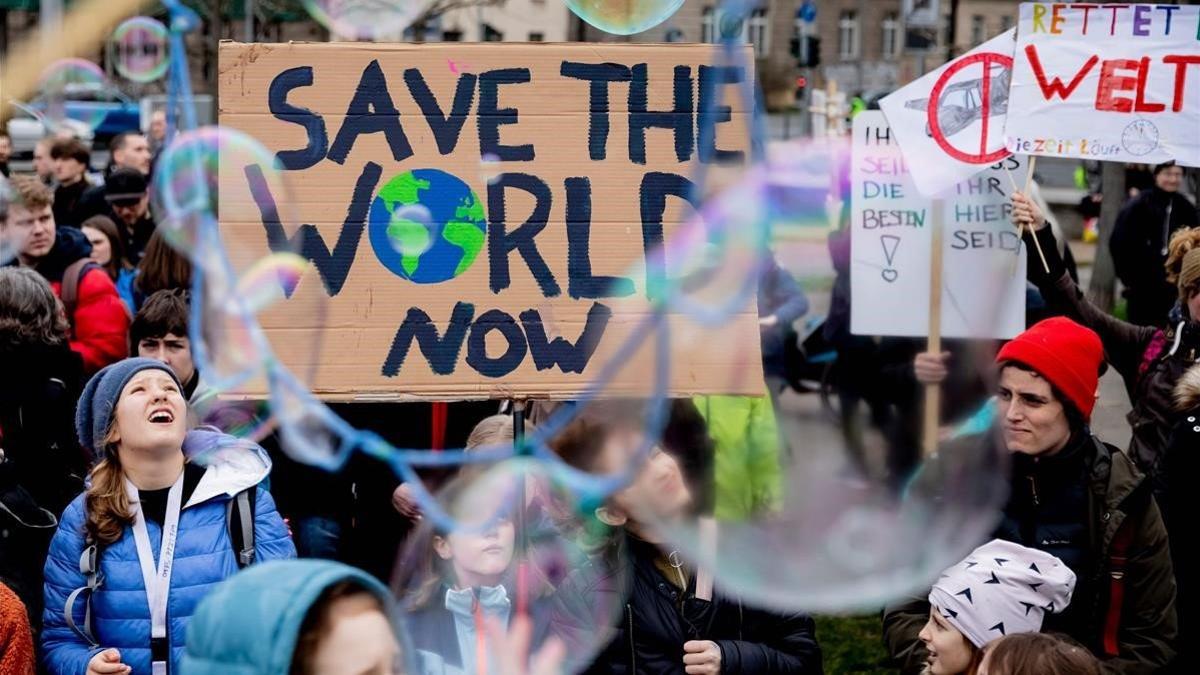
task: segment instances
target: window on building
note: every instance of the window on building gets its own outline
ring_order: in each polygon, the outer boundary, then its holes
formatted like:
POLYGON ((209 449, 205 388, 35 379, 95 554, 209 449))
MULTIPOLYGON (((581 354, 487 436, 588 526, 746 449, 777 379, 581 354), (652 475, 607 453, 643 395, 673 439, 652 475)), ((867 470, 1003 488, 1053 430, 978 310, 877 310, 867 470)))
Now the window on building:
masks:
POLYGON ((985 17, 981 15, 973 15, 971 21, 970 34, 971 46, 975 46, 981 44, 985 39, 985 17))
POLYGON ((530 32, 528 38, 528 42, 544 42, 544 34, 541 32, 530 32))
POLYGON ((717 43, 716 22, 716 12, 712 6, 707 6, 702 9, 701 40, 702 43, 717 43))
POLYGON ((442 40, 446 42, 461 42, 463 38, 463 34, 462 31, 456 30, 447 30, 443 31, 442 40))
POLYGON ((1009 30, 1013 27, 1013 18, 1008 14, 1004 14, 1001 18, 1001 27, 1000 34, 1009 30))
POLYGON ((896 13, 888 13, 885 16, 881 25, 882 29, 881 41, 882 43, 882 57, 886 59, 898 57, 900 50, 900 22, 896 13))
POLYGON ((483 41, 488 42, 497 41, 495 42, 503 41, 503 33, 497 30, 488 24, 484 24, 483 29, 484 34, 483 37, 483 41))
POLYGON ((769 25, 767 8, 757 8, 751 13, 748 23, 748 35, 743 34, 753 46, 756 57, 767 58, 769 51, 769 25))
POLYGON ((857 59, 860 54, 859 19, 856 11, 849 10, 841 12, 838 24, 838 38, 839 58, 843 60, 857 59))

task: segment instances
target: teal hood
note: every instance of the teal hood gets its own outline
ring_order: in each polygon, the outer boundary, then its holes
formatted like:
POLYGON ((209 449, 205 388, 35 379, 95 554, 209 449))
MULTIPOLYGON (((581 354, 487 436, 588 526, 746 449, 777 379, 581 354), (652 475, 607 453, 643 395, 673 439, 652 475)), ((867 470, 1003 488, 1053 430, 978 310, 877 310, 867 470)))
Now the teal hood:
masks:
POLYGON ((185 652, 180 667, 180 675, 288 675, 300 629, 310 609, 326 589, 341 582, 353 582, 377 596, 387 609, 391 607, 389 591, 370 575, 340 563, 310 559, 274 561, 251 566, 222 583, 201 602, 188 628, 185 652))

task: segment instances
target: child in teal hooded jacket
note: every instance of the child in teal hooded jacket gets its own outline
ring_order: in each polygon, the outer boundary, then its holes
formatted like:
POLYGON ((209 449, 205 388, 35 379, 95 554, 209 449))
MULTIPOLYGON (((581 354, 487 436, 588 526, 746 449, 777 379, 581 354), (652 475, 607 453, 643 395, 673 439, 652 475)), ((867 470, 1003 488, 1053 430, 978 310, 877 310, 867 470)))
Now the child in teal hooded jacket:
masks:
POLYGON ((366 573, 340 563, 313 559, 277 561, 250 567, 225 581, 200 604, 189 627, 179 675, 289 675, 293 673, 331 675, 388 675, 398 671, 400 651, 389 617, 391 604, 388 589, 366 573))

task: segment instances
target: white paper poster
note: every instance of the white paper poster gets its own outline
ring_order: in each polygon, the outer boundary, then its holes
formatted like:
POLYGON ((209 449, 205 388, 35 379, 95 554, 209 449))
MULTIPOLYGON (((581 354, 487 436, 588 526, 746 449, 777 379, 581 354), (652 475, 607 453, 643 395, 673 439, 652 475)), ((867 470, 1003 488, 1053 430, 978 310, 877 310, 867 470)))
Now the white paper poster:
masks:
MULTIPOLYGON (((934 200, 919 195, 893 133, 880 111, 864 111, 854 118, 852 156, 851 273, 851 332, 860 335, 927 336, 928 330, 934 200)), ((1010 182, 1004 171, 1010 169, 1017 184, 1023 184, 1028 158, 1011 155, 950 189, 943 199, 942 336, 954 338, 1010 338, 1025 329, 1025 251, 1010 220, 1010 182)))
POLYGON ((917 188, 923 194, 934 197, 1011 154, 1005 149, 1004 119, 1008 109, 1008 95, 1011 76, 1015 30, 1009 30, 880 100, 880 106, 904 152, 917 188))
POLYGON ((1200 166, 1200 6, 1155 4, 1022 3, 1020 11, 1016 52, 1006 128, 1007 148, 1017 153, 1153 164, 1171 160, 1190 166, 1200 166))

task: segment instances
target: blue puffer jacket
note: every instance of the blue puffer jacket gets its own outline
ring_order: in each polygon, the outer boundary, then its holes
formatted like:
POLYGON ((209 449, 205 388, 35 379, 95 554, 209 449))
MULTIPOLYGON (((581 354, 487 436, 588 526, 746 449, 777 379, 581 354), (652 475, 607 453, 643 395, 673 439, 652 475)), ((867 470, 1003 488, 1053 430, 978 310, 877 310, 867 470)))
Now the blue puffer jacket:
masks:
MULTIPOLYGON (((86 584, 78 565, 85 546, 84 525, 86 519, 83 494, 67 506, 52 542, 45 569, 44 629, 41 640, 44 663, 49 671, 58 675, 85 675, 89 659, 104 648, 116 648, 135 675, 151 675, 150 635, 151 629, 150 613, 131 527, 127 526, 120 540, 104 548, 100 565, 104 583, 92 599, 93 627, 101 648, 94 649, 65 623, 64 606, 71 591, 86 584)), ((208 431, 191 431, 183 448, 190 461, 207 468, 181 514, 167 609, 172 671, 183 655, 187 625, 201 600, 221 581, 239 571, 226 523, 226 503, 240 491, 263 482, 270 470, 270 460, 259 446, 208 431)), ((294 545, 269 493, 260 485, 256 490, 255 523, 256 561, 296 557, 294 545)), ((159 523, 147 522, 151 543, 157 559, 162 532, 159 523)), ((73 608, 76 625, 83 626, 85 603, 80 597, 73 608)))
POLYGON ((311 608, 328 588, 343 582, 349 582, 370 592, 390 611, 391 601, 388 589, 366 573, 340 563, 309 559, 272 562, 247 569, 222 584, 201 603, 188 629, 187 646, 177 675, 288 675, 292 669, 292 660, 302 625, 311 608))

